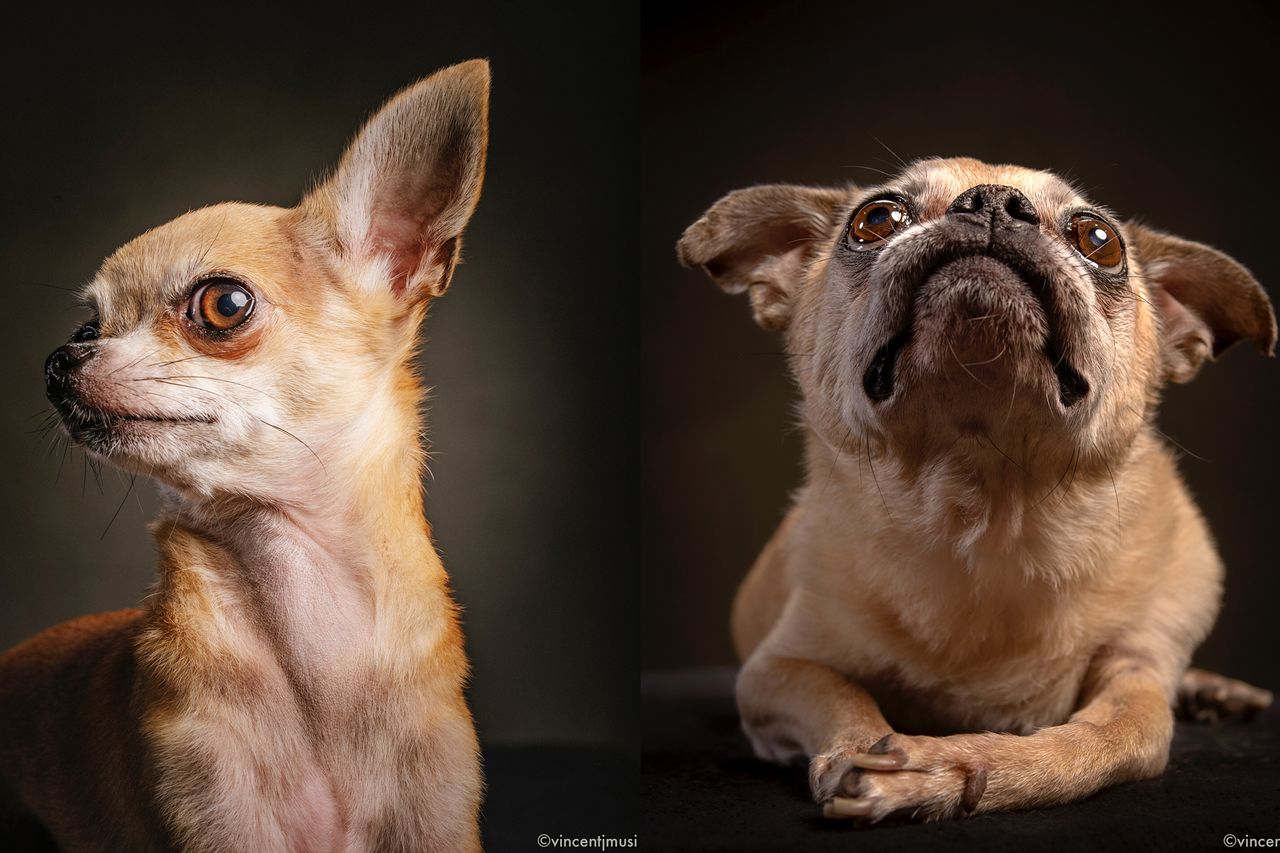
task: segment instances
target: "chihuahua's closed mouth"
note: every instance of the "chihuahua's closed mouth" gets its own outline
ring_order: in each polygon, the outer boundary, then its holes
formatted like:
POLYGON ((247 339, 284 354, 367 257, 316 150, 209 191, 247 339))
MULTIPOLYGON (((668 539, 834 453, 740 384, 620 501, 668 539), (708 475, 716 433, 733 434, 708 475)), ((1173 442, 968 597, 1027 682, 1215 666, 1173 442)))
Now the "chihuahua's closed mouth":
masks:
POLYGON ((333 172, 291 209, 229 202, 190 212, 125 244, 107 259, 82 294, 91 315, 44 364, 46 393, 70 436, 96 459, 158 481, 165 510, 152 527, 159 555, 158 580, 142 609, 87 617, 55 627, 0 656, 0 831, 38 823, 63 850, 478 851, 481 775, 475 730, 462 691, 469 670, 455 606, 423 512, 418 330, 431 301, 445 293, 460 257, 461 237, 480 193, 487 145, 489 65, 474 60, 439 71, 389 100, 356 137, 333 172))
POLYGON ((1204 364, 1241 339, 1272 353, 1277 333, 1270 300, 1245 267, 1215 249, 1122 220, 1052 173, 961 158, 918 161, 877 188, 762 186, 731 193, 688 228, 677 247, 682 262, 704 268, 724 290, 748 293, 756 322, 786 334, 791 368, 801 392, 808 476, 789 513, 749 573, 734 603, 732 635, 743 664, 736 691, 744 729, 761 759, 808 761, 812 794, 828 816, 875 822, 894 814, 931 819, 1073 801, 1117 782, 1159 775, 1167 761, 1175 707, 1192 717, 1247 716, 1271 702, 1270 692, 1187 666, 1218 611, 1223 568, 1210 536, 1153 424, 1160 388, 1191 379, 1204 364))
MULTIPOLYGON (((85 396, 86 390, 78 385, 79 368, 92 350, 77 350, 68 345, 56 349, 46 360, 44 371, 46 395, 55 408, 72 438, 87 448, 105 454, 129 439, 132 432, 142 425, 214 424, 218 418, 212 414, 167 414, 95 407, 85 396)), ((77 330, 74 343, 84 343, 97 338, 96 325, 89 323, 77 330)))

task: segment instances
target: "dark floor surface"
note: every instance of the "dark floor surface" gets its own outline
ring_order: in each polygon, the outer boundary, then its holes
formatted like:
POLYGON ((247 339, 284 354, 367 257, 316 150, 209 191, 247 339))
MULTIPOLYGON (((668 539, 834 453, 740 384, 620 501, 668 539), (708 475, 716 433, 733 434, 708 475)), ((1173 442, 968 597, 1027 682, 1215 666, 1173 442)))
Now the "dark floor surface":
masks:
POLYGON ((885 825, 865 828, 823 819, 808 795, 804 768, 780 767, 754 760, 739 725, 733 698, 731 669, 706 669, 648 675, 642 680, 643 742, 641 761, 641 848, 646 850, 779 851, 974 850, 978 851, 1097 850, 1154 851, 1227 849, 1223 838, 1280 839, 1280 709, 1274 707, 1252 722, 1214 726, 1179 722, 1168 769, 1160 779, 1114 787, 1079 803, 1031 812, 986 815, 942 823, 885 825))
MULTIPOLYGON (((576 746, 502 746, 485 747, 486 798, 482 816, 482 832, 486 852, 544 850, 537 841, 540 835, 578 839, 600 837, 633 838, 638 830, 637 786, 638 770, 634 755, 606 749, 576 746)), ((641 837, 639 847, 646 847, 641 837)))

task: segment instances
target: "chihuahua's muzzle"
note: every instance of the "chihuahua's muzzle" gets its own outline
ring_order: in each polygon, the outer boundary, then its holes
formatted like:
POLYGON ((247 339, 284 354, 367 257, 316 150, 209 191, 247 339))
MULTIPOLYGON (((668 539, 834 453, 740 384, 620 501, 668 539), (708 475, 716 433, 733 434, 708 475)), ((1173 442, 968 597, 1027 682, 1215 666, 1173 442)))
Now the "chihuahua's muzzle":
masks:
POLYGON ((209 423, 211 419, 205 416, 163 416, 158 414, 129 411, 118 405, 106 404, 101 399, 100 386, 104 385, 101 379, 87 380, 84 367, 98 354, 97 333, 93 326, 87 325, 77 331, 71 342, 56 349, 47 359, 44 366, 46 395, 57 411, 65 427, 74 440, 87 448, 102 453, 121 446, 123 438, 146 435, 145 426, 160 427, 191 423, 209 423), (95 385, 99 387, 99 393, 94 392, 95 385))
POLYGON ((948 373, 975 376, 969 364, 998 365, 1015 381, 1037 385, 1066 412, 1088 396, 1091 384, 1078 368, 1086 338, 1088 302, 1082 298, 1070 265, 1043 230, 1040 215, 1026 195, 1011 186, 979 185, 965 191, 950 204, 945 215, 886 249, 868 276, 873 300, 860 336, 868 348, 861 386, 872 403, 881 407, 892 401, 904 377, 948 373), (911 364, 904 368, 904 354, 911 352, 911 364))
MULTIPOLYGON (((55 350, 45 362, 44 375, 47 397, 54 406, 69 434, 78 442, 92 449, 104 449, 113 433, 113 417, 86 404, 83 392, 83 366, 97 354, 97 347, 87 340, 74 340, 55 350)), ((117 415, 114 419, 117 423, 125 416, 117 415)))
POLYGON ((47 397, 65 421, 76 419, 78 395, 76 378, 82 366, 96 354, 96 349, 90 344, 83 342, 74 342, 58 347, 47 359, 44 366, 44 376, 47 397))

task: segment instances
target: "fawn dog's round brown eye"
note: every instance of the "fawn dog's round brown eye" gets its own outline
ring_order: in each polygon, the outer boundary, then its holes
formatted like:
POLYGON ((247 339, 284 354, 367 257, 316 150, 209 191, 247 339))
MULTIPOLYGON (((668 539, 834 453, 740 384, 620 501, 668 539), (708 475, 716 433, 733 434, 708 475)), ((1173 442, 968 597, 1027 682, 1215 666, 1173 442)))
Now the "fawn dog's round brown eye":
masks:
POLYGON ((906 207, 898 201, 890 199, 880 199, 866 204, 855 213, 851 222, 849 232, 849 241, 856 247, 878 242, 887 238, 899 229, 910 224, 910 216, 906 207))
POLYGON ((1071 222, 1070 232, 1076 248, 1084 258, 1107 270, 1114 270, 1120 267, 1124 258, 1124 251, 1118 235, 1110 225, 1093 216, 1082 214, 1074 217, 1071 222))
POLYGON ((188 317, 210 331, 227 331, 243 323, 252 313, 255 301, 251 292, 239 282, 226 278, 211 278, 200 283, 193 292, 188 310, 188 317))

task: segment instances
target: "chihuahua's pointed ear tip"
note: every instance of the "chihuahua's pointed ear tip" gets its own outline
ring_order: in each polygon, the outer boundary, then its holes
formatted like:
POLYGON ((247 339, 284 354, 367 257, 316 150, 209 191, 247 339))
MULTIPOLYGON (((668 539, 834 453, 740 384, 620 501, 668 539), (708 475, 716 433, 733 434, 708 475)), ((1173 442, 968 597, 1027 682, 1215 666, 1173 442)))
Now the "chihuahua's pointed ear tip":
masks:
POLYGON ((478 75, 486 79, 491 75, 489 58, 481 58, 475 58, 458 63, 453 67, 464 73, 471 75, 478 75))
POLYGON ((491 78, 489 62, 485 59, 473 59, 442 68, 406 87, 393 100, 416 100, 420 98, 444 98, 457 104, 477 104, 482 111, 487 111, 491 78))
POLYGON ((441 70, 434 77, 446 76, 454 79, 462 86, 487 93, 491 82, 491 71, 489 59, 477 58, 458 63, 441 70))

